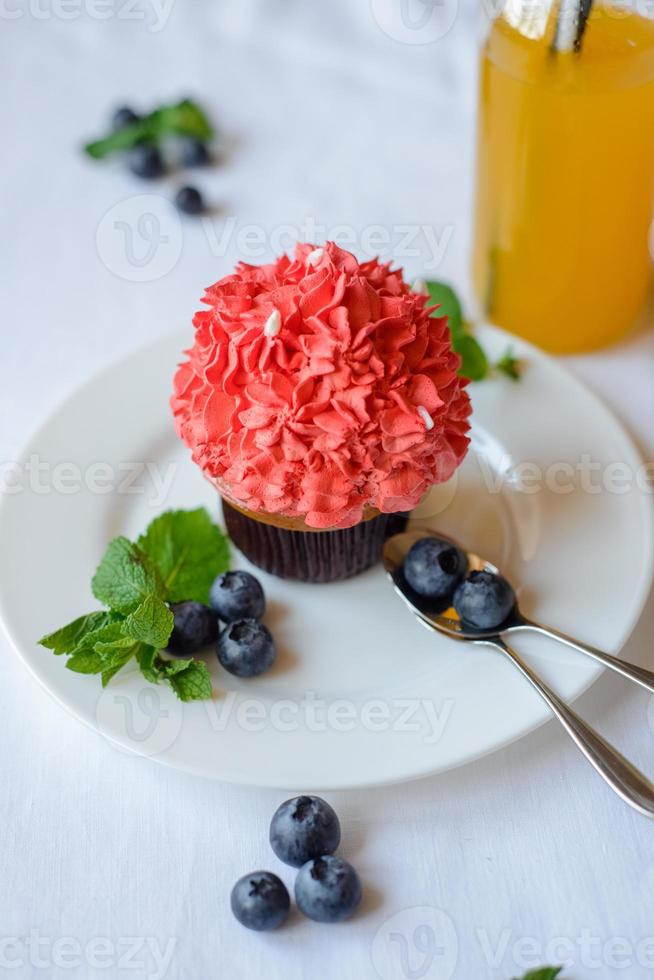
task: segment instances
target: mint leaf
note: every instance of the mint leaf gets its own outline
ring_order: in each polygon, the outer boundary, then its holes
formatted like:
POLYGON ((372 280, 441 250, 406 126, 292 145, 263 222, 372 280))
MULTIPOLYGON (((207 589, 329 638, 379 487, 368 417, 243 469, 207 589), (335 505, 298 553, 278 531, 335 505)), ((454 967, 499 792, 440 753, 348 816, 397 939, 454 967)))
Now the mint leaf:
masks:
POLYGON ((158 143, 167 135, 180 135, 189 136, 202 141, 207 141, 213 137, 213 130, 206 115, 196 102, 184 100, 176 104, 168 106, 162 106, 141 119, 110 134, 105 138, 88 143, 84 148, 86 153, 94 159, 100 159, 116 152, 124 151, 143 141, 158 143))
MULTIPOLYGON (((431 302, 439 305, 439 309, 433 311, 431 315, 435 317, 447 315, 454 351, 460 355, 462 362, 458 374, 472 381, 481 381, 489 375, 491 368, 487 355, 479 343, 469 331, 469 326, 464 319, 461 303, 455 291, 446 283, 431 281, 426 283, 431 302)), ((492 367, 515 380, 520 377, 519 364, 509 347, 505 355, 492 367)))
POLYGON ((146 679, 153 683, 165 682, 169 684, 178 697, 183 701, 211 698, 212 690, 211 676, 205 663, 194 659, 167 661, 161 658, 153 648, 142 647, 136 655, 141 671, 146 679))
POLYGON ((156 566, 163 581, 164 597, 171 602, 190 600, 207 603, 211 584, 218 575, 229 567, 229 547, 227 537, 211 519, 205 508, 193 510, 168 511, 151 522, 146 531, 138 540, 138 545, 156 566))
POLYGON ((134 654, 137 644, 128 637, 119 637, 112 642, 97 642, 94 650, 84 650, 69 657, 66 666, 70 670, 81 673, 94 674, 101 673, 103 677, 103 687, 106 683, 104 677, 108 679, 130 660, 134 654))
POLYGON ((468 333, 462 333, 457 338, 453 338, 452 348, 461 356, 461 364, 458 374, 473 381, 481 381, 487 376, 489 369, 488 359, 484 351, 476 339, 468 333))
POLYGON ((159 107, 146 118, 152 132, 157 137, 162 137, 168 135, 179 135, 190 136, 202 141, 208 141, 214 136, 213 129, 206 115, 196 102, 186 99, 174 105, 159 107))
POLYGON ((156 666, 158 658, 157 651, 152 647, 141 644, 136 652, 136 659, 142 674, 151 683, 159 683, 161 678, 156 666))
POLYGON ((124 617, 117 613, 109 612, 105 614, 105 621, 96 628, 83 635, 77 645, 68 652, 72 655, 94 652, 96 642, 109 642, 122 636, 122 629, 120 625, 124 617))
POLYGON ((109 682, 129 659, 128 657, 124 662, 117 662, 102 671, 102 687, 105 688, 109 682))
POLYGON ((501 359, 496 362, 494 366, 495 370, 501 372, 511 379, 516 381, 520 379, 521 369, 521 361, 514 356, 512 347, 510 345, 501 359))
POLYGON ((57 655, 73 652, 85 635, 106 624, 109 618, 110 614, 102 611, 98 611, 82 616, 60 629, 41 638, 38 643, 51 650, 57 655))
POLYGON ((94 674, 101 673, 104 668, 104 660, 101 655, 93 651, 89 652, 76 654, 68 658, 66 665, 67 669, 80 673, 89 674, 94 674))
POLYGON ((169 664, 165 666, 175 668, 166 672, 166 679, 180 700, 187 702, 194 700, 210 698, 212 693, 212 686, 211 679, 206 663, 196 660, 179 661, 174 664, 169 664))
POLYGON ((520 980, 554 980, 562 972, 563 966, 557 967, 544 967, 528 972, 520 980))
POLYGON ((205 663, 192 659, 181 659, 167 661, 160 657, 157 651, 151 647, 141 646, 136 653, 136 657, 143 676, 152 683, 168 683, 179 698, 183 701, 189 701, 211 697, 212 691, 211 676, 205 663))
POLYGON ((111 541, 92 581, 92 590, 95 597, 112 609, 122 613, 130 613, 147 597, 152 594, 159 596, 163 594, 163 587, 158 573, 148 558, 139 547, 124 537, 117 537, 111 541))
POLYGON ((116 653, 121 656, 128 652, 130 657, 138 643, 130 636, 121 635, 104 641, 99 641, 94 644, 94 651, 102 656, 109 661, 116 653))
POLYGON ((150 595, 132 612, 128 615, 123 624, 123 628, 126 634, 138 641, 158 649, 165 648, 171 635, 174 623, 174 616, 172 612, 161 599, 154 595, 150 595))
POLYGON ((108 652, 103 658, 103 674, 110 672, 114 674, 123 666, 131 660, 134 654, 134 646, 124 649, 116 649, 108 652))
POLYGON ((439 309, 433 312, 432 316, 440 317, 447 316, 449 328, 453 337, 463 331, 463 315, 461 303, 455 291, 446 283, 435 281, 427 281, 426 283, 431 303, 439 305, 439 309))
POLYGON ((86 144, 84 149, 88 156, 94 159, 101 159, 110 154, 121 151, 125 151, 140 142, 149 141, 151 137, 150 128, 145 120, 140 120, 124 127, 104 138, 86 144))

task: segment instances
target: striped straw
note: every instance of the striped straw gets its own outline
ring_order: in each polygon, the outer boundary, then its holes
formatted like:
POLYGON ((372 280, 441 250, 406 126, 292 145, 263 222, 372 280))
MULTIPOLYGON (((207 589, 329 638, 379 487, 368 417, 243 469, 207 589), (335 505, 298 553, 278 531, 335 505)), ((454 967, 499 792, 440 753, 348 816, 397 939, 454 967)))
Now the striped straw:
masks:
POLYGON ((581 50, 583 37, 593 0, 560 0, 552 49, 557 52, 564 52, 573 51, 577 53, 581 50))

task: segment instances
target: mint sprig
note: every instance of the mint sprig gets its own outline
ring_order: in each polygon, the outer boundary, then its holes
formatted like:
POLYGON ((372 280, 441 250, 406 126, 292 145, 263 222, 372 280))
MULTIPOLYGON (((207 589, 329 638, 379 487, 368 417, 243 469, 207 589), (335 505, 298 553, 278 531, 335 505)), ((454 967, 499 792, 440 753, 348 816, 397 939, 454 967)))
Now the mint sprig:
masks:
POLYGON ((212 690, 208 669, 202 661, 191 659, 166 660, 163 655, 173 629, 174 617, 168 603, 189 600, 207 602, 210 585, 216 576, 229 567, 229 548, 226 536, 212 521, 205 509, 188 511, 178 510, 164 513, 153 521, 136 543, 124 537, 114 538, 109 544, 92 581, 93 594, 107 609, 90 613, 43 637, 39 643, 57 655, 67 655, 67 668, 78 673, 100 675, 104 687, 125 664, 135 660, 144 677, 151 683, 167 683, 182 701, 210 698, 212 690))
POLYGON ((188 136, 203 141, 210 140, 213 136, 213 129, 206 115, 199 105, 191 100, 186 99, 174 105, 160 107, 135 122, 123 127, 103 138, 86 144, 84 148, 86 153, 94 159, 101 159, 115 152, 126 151, 138 143, 145 141, 158 143, 167 136, 174 135, 188 136))
POLYGON ((530 971, 523 976, 520 980, 554 980, 561 972, 563 968, 561 965, 557 967, 544 967, 530 971))
POLYGON ((482 347, 470 331, 470 325, 464 318, 461 302, 455 291, 447 283, 429 280, 426 284, 431 303, 438 306, 432 315, 438 317, 447 316, 452 340, 452 347, 461 357, 460 375, 472 381, 480 381, 487 377, 494 371, 502 373, 514 380, 518 380, 520 376, 520 363, 514 356, 510 347, 500 360, 492 364, 482 347))

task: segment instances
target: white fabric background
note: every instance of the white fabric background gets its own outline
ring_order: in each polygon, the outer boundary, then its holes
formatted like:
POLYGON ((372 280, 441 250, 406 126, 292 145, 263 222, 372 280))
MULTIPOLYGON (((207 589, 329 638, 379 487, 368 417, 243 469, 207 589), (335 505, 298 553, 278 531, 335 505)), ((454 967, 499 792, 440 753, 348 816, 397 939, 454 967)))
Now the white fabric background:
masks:
MULTIPOLYGON (((652 826, 608 792, 553 723, 492 757, 432 780, 383 790, 331 795, 345 828, 343 852, 357 864, 369 892, 362 915, 333 929, 298 920, 278 934, 257 935, 238 928, 228 912, 228 891, 239 874, 261 865, 279 869, 265 842, 269 817, 285 794, 207 783, 121 753, 66 715, 30 677, 1 638, 0 940, 19 939, 18 944, 0 943, 0 974, 24 977, 157 977, 148 948, 137 949, 132 966, 105 955, 106 967, 55 965, 71 948, 54 940, 105 937, 122 953, 126 936, 176 941, 167 978, 375 978, 375 955, 386 963, 381 976, 505 980, 542 961, 572 960, 566 978, 654 976, 652 826), (396 932, 411 946, 415 927, 431 922, 444 949, 425 970, 419 949, 410 949, 410 970, 400 966, 396 932), (22 942, 32 929, 44 940, 35 955, 22 942), (404 910, 402 918, 378 933, 384 922, 404 910)), ((144 106, 191 92, 207 104, 226 137, 225 165, 196 178, 218 209, 211 223, 219 234, 228 218, 272 230, 310 215, 327 227, 422 224, 452 233, 437 271, 465 289, 473 144, 475 20, 468 0, 445 37, 425 46, 401 43, 381 28, 391 24, 377 0, 173 0, 159 23, 153 3, 94 5, 88 0, 7 0, 0 13, 3 227, 0 262, 3 293, 0 405, 0 460, 14 459, 32 429, 64 395, 111 359, 188 320, 203 286, 229 271, 239 249, 234 235, 222 253, 200 222, 175 220, 163 206, 177 261, 171 271, 145 283, 126 276, 101 225, 102 216, 136 195, 153 192, 116 165, 92 166, 77 152, 80 140, 102 130, 108 109, 126 99, 144 106)), ((654 334, 644 332, 617 348, 569 362, 612 405, 651 458, 654 449, 654 334)), ((654 770, 647 696, 606 675, 580 700, 579 708, 650 773, 654 770)), ((640 658, 653 641, 654 610, 651 602, 624 655, 640 658)), ((412 275, 425 271, 430 252, 423 237, 419 253, 401 260, 412 275)), ((170 195, 175 179, 155 186, 155 194, 170 195)))

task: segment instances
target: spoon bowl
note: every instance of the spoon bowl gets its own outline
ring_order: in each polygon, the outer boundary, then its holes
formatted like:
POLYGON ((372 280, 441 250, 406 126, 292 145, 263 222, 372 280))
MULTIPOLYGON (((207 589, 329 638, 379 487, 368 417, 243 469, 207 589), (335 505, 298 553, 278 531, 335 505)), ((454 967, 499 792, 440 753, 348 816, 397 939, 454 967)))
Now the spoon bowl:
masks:
MULTIPOLYGON (((416 592, 408 583, 403 572, 404 562, 409 551, 416 542, 426 537, 432 537, 447 541, 460 549, 460 544, 447 536, 424 528, 404 532, 393 536, 386 541, 383 553, 383 565, 398 595, 427 628, 434 629, 455 639, 478 643, 497 638, 502 632, 528 625, 527 621, 522 617, 516 604, 511 614, 500 626, 490 630, 478 630, 463 622, 449 600, 437 602, 416 592)), ((466 555, 468 563, 468 572, 485 570, 498 575, 499 569, 489 561, 470 551, 463 550, 466 555)))

